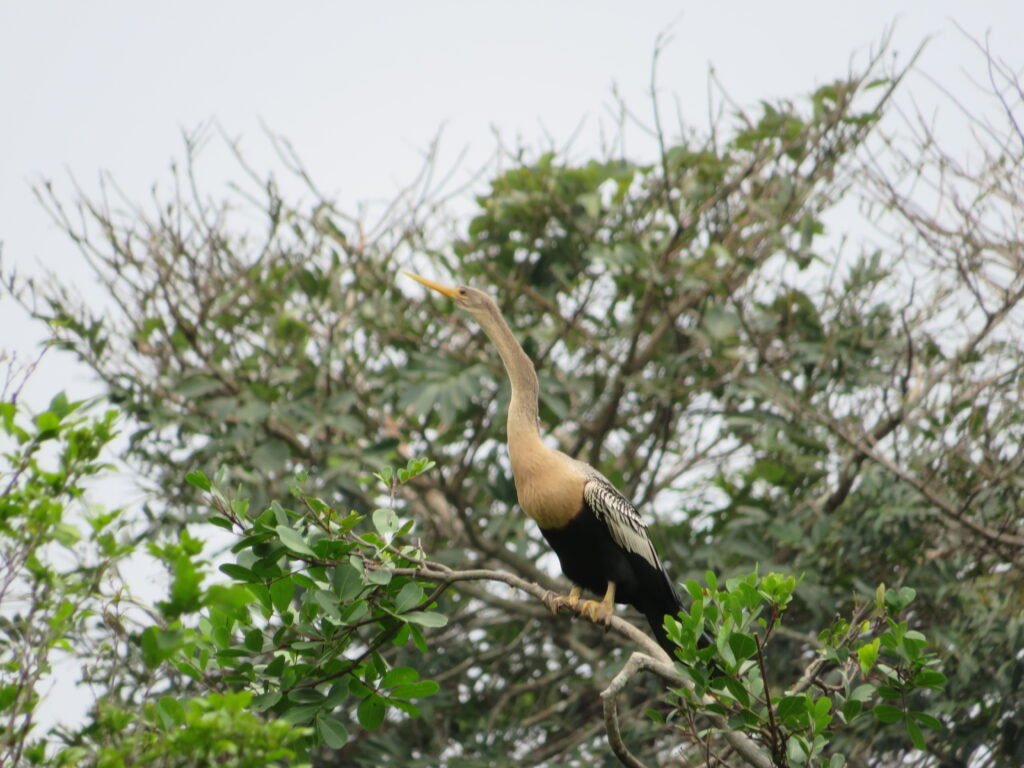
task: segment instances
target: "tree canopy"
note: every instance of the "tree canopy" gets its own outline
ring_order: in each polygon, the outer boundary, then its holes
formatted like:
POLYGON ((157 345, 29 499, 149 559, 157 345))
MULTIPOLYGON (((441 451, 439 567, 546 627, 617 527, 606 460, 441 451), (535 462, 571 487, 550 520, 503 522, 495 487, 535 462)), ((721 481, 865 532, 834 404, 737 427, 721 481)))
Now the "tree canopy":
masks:
MULTIPOLYGON (((52 344, 75 355, 104 381, 112 413, 103 417, 64 397, 32 416, 8 393, 0 413, 10 448, 0 482, 6 589, 19 590, 29 610, 4 613, 0 710, 10 762, 112 765, 685 765, 1018 765, 1024 762, 1022 437, 1024 254, 1021 249, 1022 142, 1015 104, 1006 101, 1005 124, 981 130, 973 159, 951 158, 923 124, 886 118, 905 71, 885 71, 880 61, 794 101, 766 101, 749 113, 730 104, 708 129, 666 134, 655 111, 656 159, 529 152, 503 157, 465 218, 451 214, 427 173, 373 223, 337 209, 285 147, 284 160, 305 191, 289 193, 238 158, 242 183, 216 198, 200 191, 195 140, 169 194, 151 206, 42 191, 41 198, 93 268, 110 301, 91 307, 59 280, 31 289, 12 277, 7 284, 52 331, 52 344), (539 369, 543 428, 563 451, 593 463, 638 505, 690 607, 668 625, 678 658, 659 658, 622 614, 611 632, 546 610, 537 595, 567 588, 539 533, 518 509, 503 437, 508 388, 500 361, 476 327, 397 277, 402 267, 491 290, 539 369), (77 655, 98 698, 87 724, 42 743, 31 718, 50 655, 77 655), (113 432, 117 411, 128 462, 150 494, 142 510, 79 510, 81 476, 102 471, 98 454, 113 432), (166 599, 142 606, 124 582, 128 557, 157 559, 171 574, 166 599), (34 673, 24 671, 33 648, 45 648, 34 673), (38 450, 59 444, 56 469, 38 450), (695 642, 705 628, 715 637, 708 649, 695 642)), ((1021 90, 996 62, 999 94, 1021 90)))

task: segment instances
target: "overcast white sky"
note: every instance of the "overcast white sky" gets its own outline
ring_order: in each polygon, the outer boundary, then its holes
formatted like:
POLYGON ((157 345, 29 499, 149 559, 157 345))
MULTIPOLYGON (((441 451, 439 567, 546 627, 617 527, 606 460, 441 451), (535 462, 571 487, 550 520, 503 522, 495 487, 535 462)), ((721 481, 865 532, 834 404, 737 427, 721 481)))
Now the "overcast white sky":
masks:
MULTIPOLYGON (((32 273, 52 270, 74 278, 88 291, 88 273, 72 245, 59 235, 31 194, 31 183, 47 177, 67 185, 68 173, 93 190, 99 171, 109 171, 128 194, 143 197, 154 182, 167 182, 169 160, 181 154, 181 132, 215 117, 229 134, 243 136, 259 162, 264 144, 260 122, 289 137, 322 186, 346 202, 386 197, 418 170, 421 152, 443 123, 450 154, 469 146, 471 160, 482 161, 493 149, 492 125, 511 140, 566 139, 586 119, 574 149, 581 155, 595 150, 613 82, 638 111, 646 110, 652 48, 657 34, 674 22, 674 42, 661 57, 661 93, 679 101, 684 118, 702 124, 706 115, 706 72, 711 63, 738 102, 800 94, 847 71, 851 54, 877 42, 886 26, 897 20, 894 50, 907 55, 928 35, 934 38, 920 66, 970 100, 980 96, 961 73, 965 66, 982 75, 980 58, 950 19, 978 37, 991 30, 993 48, 1015 65, 1024 18, 1024 3, 1016 0, 823 2, 636 2, 561 1, 479 2, 194 2, 0 2, 0 232, 5 266, 32 273)), ((96 389, 70 362, 51 354, 34 380, 32 403, 41 404, 62 387, 83 395, 96 389)), ((0 346, 30 356, 43 336, 6 297, 0 294, 0 346)), ((203 167, 213 193, 229 172, 225 160, 212 155, 203 167)), ((936 98, 935 89, 919 78, 907 90, 925 103, 936 98)), ((636 131, 629 149, 641 155, 648 149, 636 131)))
MULTIPOLYGON (((934 37, 919 66, 971 105, 985 103, 962 69, 984 76, 983 61, 951 19, 978 37, 990 30, 993 49, 1015 67, 1023 65, 1024 4, 1021 0, 814 2, 630 2, 547 0, 495 2, 201 2, 18 2, 0 0, 0 233, 4 265, 35 275, 49 270, 76 281, 89 296, 89 275, 73 246, 57 232, 31 194, 31 184, 52 177, 66 190, 69 172, 91 190, 100 171, 108 171, 130 196, 144 197, 154 182, 167 182, 170 159, 181 156, 181 132, 213 118, 230 134, 243 136, 257 159, 264 145, 261 122, 290 139, 323 188, 336 193, 343 204, 387 197, 418 171, 422 151, 443 123, 450 154, 469 146, 469 168, 493 151, 492 126, 512 140, 566 139, 586 119, 574 149, 578 157, 598 150, 599 130, 613 85, 638 112, 647 110, 652 49, 658 33, 674 22, 674 42, 663 54, 660 69, 661 93, 678 100, 684 118, 700 125, 706 121, 706 74, 711 64, 738 102, 798 95, 847 72, 851 54, 868 50, 896 20, 894 51, 908 56, 926 36, 934 37)), ((49 355, 27 395, 37 407, 62 388, 75 398, 98 391, 85 372, 60 355, 49 355)), ((0 291, 0 347, 30 357, 45 335, 0 291)), ((942 100, 925 78, 912 78, 903 93, 926 107, 942 100)), ((214 154, 204 166, 212 194, 230 171, 214 154)), ((66 698, 48 716, 71 717, 87 703, 84 697, 70 708, 66 698)), ((635 131, 630 149, 642 157, 650 150, 635 131)), ((967 139, 965 130, 954 128, 948 149, 967 139)))

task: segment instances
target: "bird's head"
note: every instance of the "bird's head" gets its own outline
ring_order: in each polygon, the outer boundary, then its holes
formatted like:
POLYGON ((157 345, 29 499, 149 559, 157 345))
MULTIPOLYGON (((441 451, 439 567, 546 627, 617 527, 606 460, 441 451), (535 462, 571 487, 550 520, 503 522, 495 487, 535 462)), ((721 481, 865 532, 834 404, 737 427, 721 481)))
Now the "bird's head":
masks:
POLYGON ((452 299, 458 307, 465 310, 475 317, 493 310, 494 302, 485 292, 464 285, 448 286, 427 279, 407 271, 403 271, 404 274, 425 286, 452 299))

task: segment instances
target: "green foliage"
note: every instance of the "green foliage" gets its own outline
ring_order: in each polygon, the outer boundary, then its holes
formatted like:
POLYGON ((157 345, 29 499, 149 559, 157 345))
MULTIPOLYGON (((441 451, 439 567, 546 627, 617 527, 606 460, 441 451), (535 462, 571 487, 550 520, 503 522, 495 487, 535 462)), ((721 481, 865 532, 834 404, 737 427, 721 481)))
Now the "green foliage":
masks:
POLYGON ((283 719, 266 721, 252 713, 252 696, 246 691, 182 699, 166 696, 144 705, 140 712, 111 708, 101 702, 94 727, 83 736, 82 744, 63 748, 50 764, 62 767, 79 766, 83 761, 101 768, 123 768, 136 765, 172 768, 183 766, 224 766, 228 768, 261 768, 265 766, 288 766, 292 768, 308 768, 311 764, 305 756, 304 742, 308 741, 312 729, 295 725, 283 719))
MULTIPOLYGON (((74 653, 98 612, 113 620, 116 598, 108 589, 109 572, 135 548, 113 534, 121 514, 76 507, 85 480, 105 470, 99 454, 114 436, 115 411, 91 418, 83 404, 58 395, 47 410, 31 419, 22 418, 13 398, 0 404, 0 425, 9 445, 3 456, 0 522, 3 533, 4 602, 24 608, 5 614, 2 624, 3 675, 0 690, 5 761, 39 763, 47 752, 43 743, 31 741, 33 716, 55 652, 74 653)), ((329 698, 316 696, 307 673, 301 691, 323 700, 314 728, 294 728, 295 723, 314 720, 285 705, 277 707, 287 718, 266 722, 250 713, 251 693, 212 693, 183 702, 169 695, 138 713, 100 701, 93 727, 57 755, 55 764, 70 765, 86 759, 107 767, 139 762, 156 765, 235 765, 295 764, 296 750, 304 751, 317 735, 335 748, 345 743, 345 726, 330 716, 328 702, 341 703, 337 693, 348 678, 338 679, 329 698)), ((149 553, 166 564, 172 575, 168 599, 157 605, 167 624, 147 627, 137 636, 143 661, 152 668, 174 659, 185 673, 200 677, 214 655, 218 675, 237 685, 250 665, 238 661, 234 640, 251 652, 263 650, 263 631, 250 629, 257 620, 245 614, 251 603, 259 602, 268 620, 271 591, 281 613, 293 620, 282 584, 295 591, 293 577, 278 572, 265 587, 252 572, 236 564, 223 567, 252 585, 203 585, 202 544, 185 530, 177 542, 149 544, 149 553), (185 629, 180 619, 203 608, 205 617, 199 630, 185 629), (180 660, 191 649, 201 660, 199 665, 180 660), (230 634, 236 624, 244 631, 244 641, 230 634)), ((414 712, 412 701, 437 693, 437 684, 419 679, 415 669, 399 668, 374 676, 373 667, 352 667, 367 684, 385 678, 361 712, 379 724, 388 705, 414 712)), ((423 643, 418 626, 440 626, 444 616, 420 610, 424 591, 405 578, 392 580, 395 597, 386 614, 412 623, 414 639, 423 643)), ((261 545, 277 547, 276 558, 268 555, 258 567, 264 576, 286 548, 301 555, 314 555, 297 530, 278 524, 274 541, 252 520, 254 538, 243 548, 246 553, 261 545)), ((347 564, 335 569, 334 580, 350 603, 346 617, 370 615, 368 607, 388 591, 378 584, 356 593, 337 574, 356 570, 347 564)), ((328 621, 338 616, 337 600, 310 602, 309 577, 298 572, 293 576, 303 586, 307 609, 293 618, 315 623, 321 603, 330 613, 328 621)), ((295 657, 316 657, 304 629, 277 627, 276 642, 301 646, 295 657)), ((412 462, 399 472, 406 481, 431 466, 426 462, 412 462)), ((352 631, 345 642, 332 642, 329 653, 337 658, 358 634, 352 631)), ((203 474, 194 472, 189 481, 212 488, 203 474)), ((339 558, 353 556, 354 545, 332 553, 339 558)), ((293 663, 287 673, 294 682, 303 669, 293 663)), ((289 520, 282 508, 274 507, 273 520, 289 520)), ((348 531, 359 517, 351 514, 341 525, 348 531)), ((332 670, 326 658, 320 658, 321 669, 332 670)), ((316 500, 303 500, 312 511, 316 500)), ((259 710, 270 708, 264 697, 259 710)))
POLYGON ((0 405, 0 562, 0 724, 0 763, 12 765, 40 761, 46 749, 31 729, 54 662, 59 655, 74 651, 90 621, 111 600, 109 574, 129 550, 114 535, 122 513, 88 508, 80 502, 88 480, 107 469, 101 455, 115 435, 116 412, 94 415, 87 404, 58 393, 46 410, 31 417, 17 402, 17 394, 5 395, 0 405))
MULTIPOLYGON (((676 654, 693 685, 672 690, 677 702, 674 718, 693 724, 695 716, 708 713, 725 718, 730 728, 764 740, 778 766, 845 766, 846 756, 831 747, 837 733, 848 732, 855 738, 879 725, 901 724, 915 749, 926 749, 921 727, 942 731, 941 719, 925 710, 937 702, 948 680, 937 668, 941 662, 936 654, 928 651, 926 637, 896 617, 913 603, 915 591, 906 587, 896 590, 879 588, 872 619, 838 620, 819 634, 817 658, 813 665, 815 686, 808 675, 780 690, 770 683, 768 669, 773 634, 779 631, 797 585, 796 579, 772 572, 761 578, 756 571, 745 576, 729 578, 720 590, 714 573, 708 572, 706 589, 692 579, 685 584, 693 603, 676 618, 665 617, 669 637, 679 646, 676 654), (701 641, 709 635, 714 643, 701 641)), ((858 618, 868 613, 871 603, 856 612, 858 618)))
MULTIPOLYGON (((414 523, 400 518, 391 506, 375 509, 370 520, 356 513, 339 513, 320 498, 303 493, 304 475, 291 483, 295 510, 274 502, 260 512, 245 500, 225 493, 199 470, 188 473, 188 482, 205 491, 221 525, 232 533, 230 551, 235 559, 218 566, 230 583, 205 583, 201 545, 185 530, 177 542, 149 547, 171 572, 170 599, 158 604, 166 623, 143 630, 140 640, 144 661, 153 668, 166 663, 198 684, 254 693, 251 707, 272 721, 304 726, 308 738, 288 742, 310 748, 323 744, 332 749, 344 748, 352 731, 379 729, 390 712, 417 718, 421 701, 439 693, 438 683, 422 678, 414 667, 387 662, 383 653, 410 644, 421 653, 427 652, 426 630, 445 626, 447 618, 435 609, 439 590, 419 583, 411 575, 424 555, 418 547, 404 543, 414 523)), ((396 471, 386 468, 378 474, 386 494, 433 468, 433 462, 413 458, 396 471)))

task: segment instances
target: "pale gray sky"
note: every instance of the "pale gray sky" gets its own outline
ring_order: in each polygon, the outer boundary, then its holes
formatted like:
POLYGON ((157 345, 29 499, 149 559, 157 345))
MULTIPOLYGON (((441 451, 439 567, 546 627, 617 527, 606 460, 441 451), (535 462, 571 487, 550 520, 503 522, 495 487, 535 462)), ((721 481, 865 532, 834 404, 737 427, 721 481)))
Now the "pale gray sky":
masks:
MULTIPOLYGON (((651 56, 657 34, 674 22, 674 41, 662 56, 659 79, 663 97, 677 99, 685 120, 706 124, 706 75, 711 63, 735 100, 748 105, 762 98, 798 96, 848 71, 851 54, 866 51, 895 20, 894 51, 908 56, 926 36, 934 37, 919 66, 978 110, 990 107, 962 70, 984 77, 983 61, 951 19, 979 38, 991 29, 993 49, 1017 68, 1024 63, 1018 42, 1024 26, 1024 3, 1019 0, 871 0, 861 3, 810 1, 633 2, 530 0, 503 3, 436 0, 429 2, 173 2, 12 2, 0 2, 0 237, 5 265, 34 275, 49 270, 78 283, 87 296, 99 297, 75 248, 57 232, 31 194, 31 183, 51 177, 66 191, 69 172, 91 191, 100 171, 109 171, 128 195, 142 198, 154 182, 167 183, 169 161, 181 155, 181 131, 214 118, 230 134, 244 136, 258 164, 267 157, 260 122, 290 139, 322 187, 337 194, 343 204, 387 197, 418 171, 422 151, 443 123, 450 155, 469 146, 468 169, 493 151, 492 125, 509 139, 533 143, 548 134, 562 141, 586 120, 574 147, 577 157, 596 152, 612 84, 637 111, 647 115, 651 56)), ((63 388, 76 398, 98 390, 67 356, 49 355, 26 394, 37 407, 63 388)), ((0 292, 0 347, 31 357, 45 334, 0 292)), ((85 694, 66 695, 70 674, 44 719, 75 719, 87 703, 85 694)), ((909 80, 903 96, 926 107, 943 101, 934 86, 920 77, 909 80)), ((225 159, 213 154, 203 166, 212 193, 230 172, 225 159)), ((967 144, 967 131, 952 121, 948 149, 967 144)), ((635 130, 630 149, 643 158, 652 149, 635 130)))
MULTIPOLYGON (((0 2, 0 233, 5 265, 36 273, 49 269, 74 278, 88 291, 88 273, 71 244, 59 235, 32 196, 29 185, 46 176, 66 185, 69 171, 88 189, 95 189, 98 172, 107 170, 130 195, 144 197, 155 181, 167 182, 169 161, 181 151, 181 131, 215 117, 229 134, 243 136, 258 162, 265 147, 259 121, 290 139, 320 183, 346 203, 387 196, 417 171, 421 151, 443 123, 448 149, 470 148, 470 161, 481 161, 493 150, 492 125, 510 139, 541 140, 545 131, 562 140, 587 120, 574 148, 579 155, 595 150, 613 82, 637 112, 646 112, 652 48, 657 34, 674 22, 674 42, 661 57, 661 93, 679 101, 685 119, 702 124, 706 116, 706 72, 711 63, 738 102, 800 94, 847 71, 851 54, 877 42, 886 26, 897 20, 894 50, 908 55, 927 35, 935 37, 920 67, 970 99, 978 95, 959 71, 966 65, 981 75, 979 55, 949 21, 955 19, 975 36, 991 30, 994 49, 1014 64, 1024 23, 1024 4, 1015 0, 822 2, 635 2, 560 1, 490 2, 194 2, 0 2)), ((70 362, 51 355, 35 379, 31 400, 40 405, 62 387, 93 391, 70 362)), ((23 314, 0 295, 0 346, 29 356, 44 334, 23 322, 23 314)), ((203 167, 213 190, 229 170, 212 157, 203 167)), ((935 90, 921 79, 910 84, 918 100, 935 100, 935 90)), ((635 130, 630 148, 641 156, 649 149, 635 130)))

